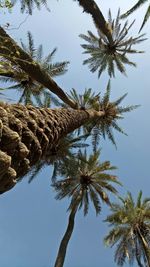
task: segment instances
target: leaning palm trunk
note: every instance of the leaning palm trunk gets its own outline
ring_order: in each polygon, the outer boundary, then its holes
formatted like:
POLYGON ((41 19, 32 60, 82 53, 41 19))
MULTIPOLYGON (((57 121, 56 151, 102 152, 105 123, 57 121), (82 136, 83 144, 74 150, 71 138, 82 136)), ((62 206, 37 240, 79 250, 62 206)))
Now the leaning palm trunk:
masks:
POLYGON ((73 108, 77 107, 76 106, 75 103, 72 102, 64 92, 57 84, 49 75, 49 74, 42 70, 41 66, 31 58, 29 54, 24 51, 5 31, 1 26, 0 29, 0 56, 5 57, 3 58, 7 59, 15 65, 18 66, 30 76, 30 77, 38 82, 44 86, 55 94, 64 102, 73 108))
POLYGON ((106 35, 110 43, 113 41, 111 31, 109 28, 109 26, 104 17, 102 13, 97 5, 94 0, 77 0, 79 3, 83 8, 85 12, 90 14, 91 15, 96 26, 104 35, 106 35))
POLYGON ((37 108, 30 106, 25 106, 17 104, 7 104, 0 101, 0 193, 3 193, 13 187, 18 179, 27 173, 30 168, 48 153, 55 148, 60 138, 65 136, 76 129, 85 124, 85 122, 91 120, 96 117, 104 117, 104 111, 84 110, 79 110, 59 108, 60 109, 37 108))
POLYGON ((68 225, 65 233, 61 241, 58 252, 54 267, 63 267, 64 262, 66 254, 67 247, 73 231, 74 227, 74 225, 75 217, 78 205, 76 205, 71 211, 69 216, 68 225))

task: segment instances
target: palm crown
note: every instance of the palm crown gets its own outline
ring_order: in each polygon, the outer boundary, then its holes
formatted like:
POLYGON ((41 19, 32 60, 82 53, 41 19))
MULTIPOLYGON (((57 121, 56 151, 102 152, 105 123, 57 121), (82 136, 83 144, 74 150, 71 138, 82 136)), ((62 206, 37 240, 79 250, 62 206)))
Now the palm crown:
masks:
MULTIPOLYGON (((31 15, 32 15, 32 12, 34 8, 35 7, 39 9, 40 9, 43 4, 47 9, 48 11, 49 9, 47 5, 47 0, 20 0, 21 8, 21 12, 24 13, 25 11, 31 15)), ((14 5, 17 1, 18 0, 12 0, 12 4, 14 5)))
POLYGON ((98 70, 98 77, 100 77, 103 71, 107 70, 110 77, 115 77, 115 66, 121 73, 126 74, 125 64, 126 65, 136 66, 136 64, 128 59, 127 54, 139 53, 143 52, 132 48, 132 46, 141 42, 145 40, 145 38, 143 38, 144 34, 134 38, 132 37, 128 37, 128 33, 134 22, 132 22, 129 26, 127 21, 121 29, 120 18, 119 20, 120 14, 119 10, 115 20, 113 20, 111 14, 109 9, 108 21, 108 25, 111 30, 112 37, 112 41, 108 40, 108 38, 104 35, 100 29, 98 29, 98 36, 96 36, 90 31, 88 31, 88 35, 80 34, 80 37, 88 43, 80 45, 85 49, 84 54, 90 54, 90 57, 88 59, 84 60, 83 64, 88 64, 91 72, 94 72, 98 70))
MULTIPOLYGON (((41 100, 41 98, 45 97, 45 93, 50 96, 51 100, 55 102, 55 104, 57 104, 57 100, 48 93, 44 87, 44 86, 40 84, 34 80, 26 73, 17 66, 14 65, 9 61, 5 59, 1 58, 0 71, 0 79, 4 82, 8 82, 15 83, 15 85, 12 85, 6 89, 16 89, 22 93, 19 102, 20 103, 29 104, 27 103, 33 104, 32 98, 33 96, 36 101, 38 105, 39 104, 41 100)), ((52 63, 53 57, 54 57, 57 50, 56 48, 44 58, 43 57, 43 48, 41 44, 37 49, 36 49, 34 45, 34 41, 31 33, 29 31, 27 35, 28 37, 28 43, 27 47, 22 41, 21 43, 22 47, 24 50, 26 52, 31 56, 33 60, 39 64, 45 72, 46 72, 52 77, 64 74, 67 70, 67 66, 69 62, 65 61, 56 63, 52 63)))
MULTIPOLYGON (((125 18, 131 14, 139 8, 144 4, 150 0, 139 0, 135 5, 121 16, 121 18, 125 18)), ((140 32, 148 20, 150 16, 150 4, 149 4, 144 17, 142 24, 139 31, 140 32)))
MULTIPOLYGON (((114 137, 113 130, 116 130, 121 133, 126 134, 123 129, 119 126, 117 121, 121 119, 123 119, 123 113, 130 112, 140 106, 138 105, 124 107, 120 106, 120 104, 124 99, 127 95, 128 94, 125 94, 116 100, 111 102, 110 103, 110 98, 111 86, 110 81, 109 81, 106 88, 106 91, 103 97, 101 97, 100 93, 96 94, 92 92, 92 89, 86 89, 83 95, 78 95, 75 89, 72 90, 69 96, 71 100, 72 100, 78 104, 79 108, 84 109, 88 111, 88 109, 92 109, 98 111, 104 111, 105 113, 104 117, 92 119, 93 120, 88 122, 82 127, 84 134, 88 134, 92 136, 94 150, 96 150, 101 136, 105 139, 106 135, 110 141, 116 146, 115 138, 114 137)), ((81 129, 81 127, 78 131, 79 134, 81 129)))
POLYGON ((108 196, 107 191, 116 194, 117 190, 110 183, 115 183, 120 184, 118 181, 116 176, 110 174, 105 172, 110 170, 117 169, 111 165, 109 161, 106 161, 100 164, 98 159, 101 151, 97 151, 92 155, 88 157, 86 153, 80 153, 77 158, 72 159, 72 161, 69 160, 67 164, 60 166, 60 175, 64 176, 68 176, 68 178, 57 181, 52 185, 55 189, 57 193, 56 199, 61 199, 67 196, 71 197, 71 201, 69 209, 72 209, 76 204, 79 208, 83 207, 85 216, 88 212, 89 204, 89 197, 93 204, 97 214, 101 211, 101 206, 100 199, 104 202, 109 205, 110 204, 110 200, 108 196))
POLYGON ((136 259, 139 266, 143 267, 142 260, 144 261, 145 266, 150 266, 149 256, 150 236, 150 200, 148 197, 142 201, 142 192, 140 191, 136 202, 135 203, 130 192, 125 199, 120 198, 121 204, 112 204, 111 209, 112 213, 109 215, 105 221, 109 223, 112 228, 109 233, 104 239, 106 244, 112 246, 117 244, 117 248, 115 254, 115 260, 120 267, 125 263, 126 258, 128 259, 130 264, 133 264, 134 259, 136 259))

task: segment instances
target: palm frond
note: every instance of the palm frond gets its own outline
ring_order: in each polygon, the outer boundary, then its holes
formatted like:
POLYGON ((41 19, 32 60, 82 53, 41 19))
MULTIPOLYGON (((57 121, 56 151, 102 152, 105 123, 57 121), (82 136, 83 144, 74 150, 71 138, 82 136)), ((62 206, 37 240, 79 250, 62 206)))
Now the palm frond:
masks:
MULTIPOLYGON (((100 77, 103 71, 107 70, 110 77, 115 77, 115 67, 122 73, 126 76, 126 70, 125 65, 127 64, 135 67, 136 65, 135 63, 130 61, 127 57, 128 54, 133 53, 141 53, 144 51, 138 51, 132 48, 134 44, 135 45, 145 40, 144 35, 140 35, 136 37, 128 37, 128 33, 134 23, 134 20, 129 26, 127 21, 121 29, 120 21, 120 12, 119 10, 115 20, 112 19, 110 10, 109 9, 108 22, 112 30, 112 39, 111 43, 105 35, 101 33, 100 28, 98 31, 98 36, 95 36, 92 32, 88 31, 87 35, 83 34, 78 35, 89 44, 81 44, 84 50, 83 54, 89 54, 90 56, 89 58, 84 60, 82 64, 88 64, 90 71, 94 72, 98 71, 98 77, 100 77)), ((146 19, 149 15, 148 11, 146 19)))
MULTIPOLYGON (((149 1, 147 0, 138 0, 138 1, 133 7, 123 14, 122 14, 120 18, 124 19, 125 18, 127 17, 138 9, 147 2, 149 1)), ((146 23, 149 18, 150 14, 150 5, 149 5, 146 12, 141 26, 139 32, 140 32, 146 23)))
POLYGON ((143 246, 143 242, 149 242, 150 232, 150 222, 149 218, 150 210, 150 206, 145 204, 144 199, 142 202, 142 191, 140 191, 137 198, 137 201, 135 202, 130 191, 125 198, 120 198, 121 204, 116 203, 112 203, 111 208, 111 214, 107 216, 105 221, 108 222, 111 227, 111 229, 107 236, 105 237, 104 241, 108 246, 112 246, 116 245, 115 258, 114 256, 115 261, 119 266, 123 266, 127 259, 129 262, 129 264, 133 264, 136 259, 138 266, 142 267, 147 266, 147 262, 149 261, 149 256, 148 256, 146 247, 143 246), (144 241, 141 241, 141 235, 142 237, 144 241))

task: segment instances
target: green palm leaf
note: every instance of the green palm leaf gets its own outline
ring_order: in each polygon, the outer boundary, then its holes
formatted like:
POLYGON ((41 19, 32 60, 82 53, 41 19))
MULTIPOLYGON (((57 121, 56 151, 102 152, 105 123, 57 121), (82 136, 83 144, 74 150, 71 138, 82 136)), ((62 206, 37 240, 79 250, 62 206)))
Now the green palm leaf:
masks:
MULTIPOLYGON (((139 0, 133 7, 123 14, 122 13, 121 18, 125 18, 131 14, 147 2, 149 1, 147 0, 139 0)), ((139 32, 140 32, 146 23, 149 18, 150 14, 150 5, 149 5, 146 12, 141 26, 139 32)))
MULTIPOLYGON (((34 80, 27 74, 18 67, 14 66, 13 63, 9 62, 9 60, 7 60, 1 57, 0 66, 0 80, 7 82, 9 81, 16 84, 13 86, 9 86, 9 88, 13 89, 18 89, 20 93, 21 91, 21 96, 19 101, 20 103, 29 104, 27 103, 38 105, 41 107, 42 103, 40 99, 45 99, 46 103, 42 105, 49 105, 51 101, 52 102, 58 105, 58 100, 49 93, 48 92, 46 88, 34 80)), ((31 56, 35 63, 36 63, 40 64, 42 69, 46 72, 52 77, 63 75, 67 70, 67 66, 69 62, 66 61, 53 63, 52 64, 53 58, 57 50, 56 48, 44 58, 43 57, 43 48, 41 44, 37 49, 36 49, 34 45, 34 40, 32 35, 29 31, 27 34, 28 41, 28 45, 25 44, 21 41, 22 48, 31 56)))
POLYGON ((55 181, 52 185, 56 191, 56 199, 61 199, 67 196, 71 198, 71 202, 69 206, 69 210, 73 208, 77 199, 80 195, 79 209, 83 207, 84 215, 88 214, 89 204, 89 197, 93 205, 97 215, 101 210, 101 201, 105 202, 106 204, 110 205, 110 200, 107 191, 117 195, 117 189, 110 183, 115 183, 120 185, 120 183, 117 178, 117 177, 110 174, 106 173, 107 169, 109 171, 116 168, 113 166, 111 166, 110 162, 106 161, 107 162, 99 163, 100 151, 97 151, 91 155, 87 157, 86 149, 84 152, 80 152, 78 156, 72 160, 68 159, 65 163, 61 164, 59 171, 57 175, 68 177, 61 180, 55 181))

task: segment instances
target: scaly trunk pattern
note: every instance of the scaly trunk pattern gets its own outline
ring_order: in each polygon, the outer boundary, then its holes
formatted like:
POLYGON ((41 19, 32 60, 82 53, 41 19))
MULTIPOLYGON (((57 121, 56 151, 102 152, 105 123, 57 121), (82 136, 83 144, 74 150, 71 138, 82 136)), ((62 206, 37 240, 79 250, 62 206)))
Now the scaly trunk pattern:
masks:
POLYGON ((74 222, 77 209, 78 206, 76 205, 71 211, 69 216, 68 225, 65 233, 61 241, 58 252, 54 267, 63 267, 64 262, 66 253, 67 247, 73 231, 74 227, 74 222))
POLYGON ((79 2, 80 6, 82 6, 85 12, 91 15, 96 26, 104 35, 106 35, 110 43, 113 41, 111 32, 108 26, 108 24, 105 19, 97 4, 96 4, 94 0, 76 0, 79 2))
POLYGON ((1 26, 0 29, 0 55, 7 59, 15 65, 18 66, 24 71, 33 79, 35 80, 47 88, 52 92, 58 96, 61 100, 73 108, 77 108, 74 102, 68 98, 68 97, 64 92, 50 76, 44 71, 42 69, 39 64, 34 61, 33 60, 30 55, 23 50, 5 31, 1 26))
POLYGON ((60 138, 61 138, 78 128, 87 121, 95 117, 100 117, 104 116, 104 111, 97 112, 93 110, 83 110, 65 109, 61 108, 59 109, 37 108, 30 106, 25 106, 18 104, 7 104, 0 101, 0 193, 3 193, 15 185, 17 179, 25 175, 30 168, 49 152, 54 149, 60 138))

